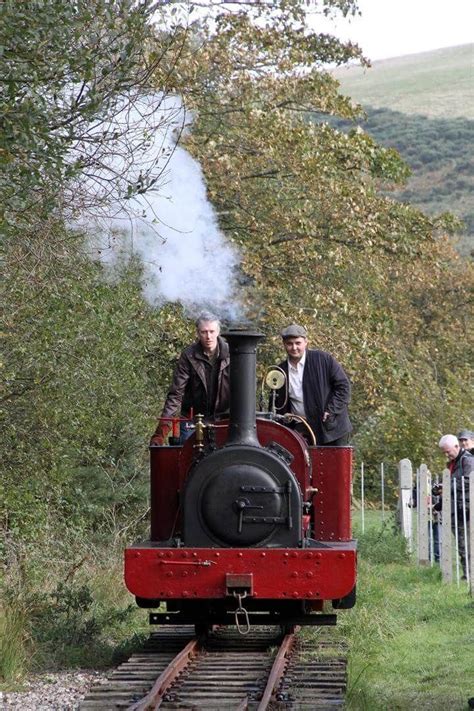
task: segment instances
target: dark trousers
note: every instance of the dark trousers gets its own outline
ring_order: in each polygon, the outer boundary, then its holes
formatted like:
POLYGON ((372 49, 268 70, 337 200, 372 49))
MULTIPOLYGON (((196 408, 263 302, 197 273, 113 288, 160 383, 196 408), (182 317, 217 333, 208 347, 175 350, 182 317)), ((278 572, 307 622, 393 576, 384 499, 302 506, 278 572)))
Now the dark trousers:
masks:
MULTIPOLYGON (((440 559, 440 543, 441 543, 440 539, 439 522, 433 521, 432 525, 433 547, 433 554, 435 562, 439 563, 440 559)), ((431 558, 431 540, 430 542, 430 560, 431 558)))

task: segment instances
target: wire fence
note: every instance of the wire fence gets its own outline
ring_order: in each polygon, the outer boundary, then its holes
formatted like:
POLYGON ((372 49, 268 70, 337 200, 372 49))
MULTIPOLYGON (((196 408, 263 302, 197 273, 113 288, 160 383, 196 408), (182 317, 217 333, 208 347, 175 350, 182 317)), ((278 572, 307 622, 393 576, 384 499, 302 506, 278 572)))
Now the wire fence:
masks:
POLYGON ((366 526, 366 509, 376 509, 380 514, 380 518, 383 523, 386 520, 396 501, 396 495, 392 493, 397 491, 398 483, 397 464, 388 463, 381 463, 375 467, 376 471, 374 473, 374 467, 370 467, 369 476, 366 476, 368 469, 363 461, 356 475, 352 493, 352 500, 354 508, 360 512, 361 529, 364 534, 366 526))
MULTIPOLYGON (((376 474, 372 471, 370 475, 370 497, 377 501, 376 506, 381 522, 385 521, 391 506, 387 504, 387 491, 398 488, 396 520, 410 552, 419 565, 440 566, 443 581, 467 586, 474 597, 474 522, 471 516, 469 503, 474 497, 474 471, 469 476, 452 479, 449 469, 434 477, 424 463, 415 469, 409 459, 403 459, 396 466, 396 474, 387 479, 387 471, 393 470, 394 465, 381 463, 376 474)), ((365 534, 367 509, 375 507, 368 500, 367 472, 365 464, 361 462, 360 471, 353 488, 353 506, 360 511, 360 531, 365 534)))

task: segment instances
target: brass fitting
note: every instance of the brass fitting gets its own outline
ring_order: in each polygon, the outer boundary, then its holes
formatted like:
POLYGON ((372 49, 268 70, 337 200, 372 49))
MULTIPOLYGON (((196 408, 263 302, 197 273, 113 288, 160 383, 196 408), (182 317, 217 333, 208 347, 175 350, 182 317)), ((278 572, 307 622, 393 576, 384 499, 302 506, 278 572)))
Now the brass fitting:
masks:
POLYGON ((203 421, 205 417, 201 414, 197 414, 195 418, 195 441, 194 448, 201 450, 204 448, 204 433, 206 426, 203 421))

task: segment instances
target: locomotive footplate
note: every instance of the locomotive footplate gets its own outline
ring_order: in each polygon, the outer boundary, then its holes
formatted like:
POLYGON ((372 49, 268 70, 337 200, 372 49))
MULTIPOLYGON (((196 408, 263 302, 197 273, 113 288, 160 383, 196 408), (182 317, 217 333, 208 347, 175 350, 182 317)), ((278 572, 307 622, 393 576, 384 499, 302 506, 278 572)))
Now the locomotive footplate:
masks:
POLYGON ((176 600, 223 600, 236 594, 246 594, 247 600, 259 601, 269 599, 284 601, 299 600, 317 601, 342 599, 354 589, 356 565, 356 541, 329 543, 320 548, 246 548, 202 548, 186 549, 137 545, 125 550, 125 580, 128 590, 138 598, 143 599, 167 601, 176 600))

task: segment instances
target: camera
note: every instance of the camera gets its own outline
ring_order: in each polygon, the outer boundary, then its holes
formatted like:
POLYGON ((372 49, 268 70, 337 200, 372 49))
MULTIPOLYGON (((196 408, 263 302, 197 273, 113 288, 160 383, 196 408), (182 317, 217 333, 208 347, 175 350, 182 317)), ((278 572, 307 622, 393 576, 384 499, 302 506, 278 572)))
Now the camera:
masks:
POLYGON ((434 484, 431 491, 432 495, 437 497, 442 495, 442 485, 440 484, 434 484))

